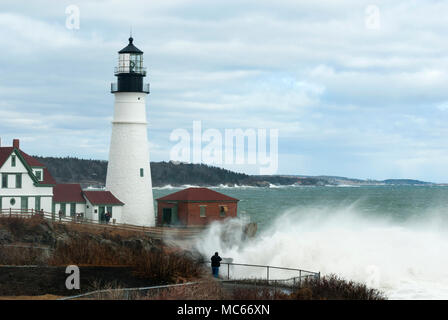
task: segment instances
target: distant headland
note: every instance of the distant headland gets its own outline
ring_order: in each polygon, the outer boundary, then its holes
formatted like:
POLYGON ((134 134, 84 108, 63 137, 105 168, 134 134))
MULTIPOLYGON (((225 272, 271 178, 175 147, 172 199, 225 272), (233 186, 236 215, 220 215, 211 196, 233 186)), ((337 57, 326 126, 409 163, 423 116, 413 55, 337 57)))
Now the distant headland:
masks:
MULTIPOLYGON (((151 162, 151 171, 153 186, 158 187, 169 186, 178 187, 187 185, 208 186, 250 186, 261 187, 294 185, 313 186, 358 186, 391 185, 412 185, 416 186, 441 185, 434 183, 410 179, 367 180, 334 176, 279 175, 250 175, 203 164, 177 163, 171 162, 151 162)), ((33 156, 45 164, 58 183, 79 183, 84 187, 99 187, 104 186, 107 172, 107 161, 82 159, 71 157, 60 158, 56 157, 47 157, 33 156)))

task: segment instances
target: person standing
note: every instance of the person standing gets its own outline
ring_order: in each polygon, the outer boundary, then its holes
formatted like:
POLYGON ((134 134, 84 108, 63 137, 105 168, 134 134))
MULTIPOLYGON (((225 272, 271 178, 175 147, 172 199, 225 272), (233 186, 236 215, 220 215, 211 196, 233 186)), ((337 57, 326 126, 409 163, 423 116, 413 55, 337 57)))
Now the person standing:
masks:
POLYGON ((111 218, 111 216, 112 216, 110 212, 108 212, 105 214, 106 224, 109 224, 109 222, 111 218))
POLYGON ((218 278, 219 272, 220 262, 222 259, 218 254, 218 252, 215 252, 214 256, 211 257, 211 261, 212 273, 215 278, 218 278))

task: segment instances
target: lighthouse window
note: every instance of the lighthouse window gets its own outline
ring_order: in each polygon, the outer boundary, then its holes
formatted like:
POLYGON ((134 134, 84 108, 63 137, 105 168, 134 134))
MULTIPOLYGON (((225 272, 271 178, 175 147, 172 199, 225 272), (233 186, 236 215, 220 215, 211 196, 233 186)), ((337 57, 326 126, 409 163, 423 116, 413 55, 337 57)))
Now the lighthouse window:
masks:
POLYGON ((142 168, 140 168, 140 177, 144 177, 144 169, 142 168))

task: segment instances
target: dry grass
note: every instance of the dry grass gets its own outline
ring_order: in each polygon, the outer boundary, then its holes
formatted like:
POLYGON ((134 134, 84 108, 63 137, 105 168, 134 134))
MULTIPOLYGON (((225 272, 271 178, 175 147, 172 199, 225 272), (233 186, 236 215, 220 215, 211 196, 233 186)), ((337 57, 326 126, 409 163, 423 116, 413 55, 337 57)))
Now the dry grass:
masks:
POLYGON ((149 278, 158 279, 162 282, 171 283, 187 282, 193 279, 198 279, 204 272, 204 268, 203 264, 184 254, 167 250, 157 250, 155 251, 149 251, 143 252, 135 258, 133 265, 134 265, 137 275, 149 278))
POLYGON ((0 300, 57 300, 58 298, 62 298, 62 296, 53 295, 49 294, 45 294, 47 295, 33 296, 0 296, 0 300))
POLYGON ((230 298, 229 294, 224 290, 220 283, 212 280, 208 280, 197 284, 188 285, 182 286, 174 287, 163 289, 153 292, 148 292, 146 296, 141 297, 141 299, 154 300, 226 300, 230 298))
POLYGON ((219 282, 209 279, 197 284, 186 285, 173 287, 138 291, 128 291, 120 290, 122 288, 113 284, 99 285, 95 290, 101 290, 105 292, 93 294, 89 299, 102 300, 183 300, 223 300, 231 298, 226 291, 225 292, 219 282))
POLYGON ((111 226, 97 225, 78 223, 73 222, 71 223, 60 223, 56 221, 53 224, 62 226, 68 230, 68 231, 82 233, 87 233, 91 235, 97 235, 102 237, 105 239, 115 240, 116 239, 125 239, 134 237, 138 237, 143 238, 148 237, 144 232, 122 229, 117 227, 111 226))
POLYGON ((331 275, 320 278, 320 280, 312 279, 307 280, 302 284, 302 288, 298 290, 291 295, 291 299, 306 300, 383 300, 387 299, 383 292, 376 289, 368 288, 365 284, 352 281, 348 281, 339 277, 336 275, 331 275))
POLYGON ((49 265, 64 266, 71 264, 97 266, 129 266, 134 268, 136 275, 142 278, 155 279, 161 283, 172 283, 183 282, 200 277, 203 272, 203 265, 191 257, 182 253, 163 247, 157 248, 153 247, 151 250, 137 249, 133 249, 120 245, 113 245, 103 244, 87 236, 83 236, 65 243, 58 245, 48 263, 49 265))
POLYGON ((232 291, 232 299, 235 300, 286 300, 291 299, 289 295, 277 289, 273 288, 263 287, 258 288, 254 288, 250 289, 244 288, 237 288, 232 291))
POLYGON ((39 248, 25 247, 13 247, 4 245, 0 245, 0 265, 40 265, 45 264, 47 259, 48 253, 39 248))
POLYGON ((0 216, 0 225, 6 226, 6 229, 10 231, 15 237, 19 238, 25 236, 27 233, 32 232, 35 227, 45 222, 45 220, 40 216, 37 215, 29 218, 28 217, 12 216, 0 216))
POLYGON ((77 238, 71 239, 70 241, 58 244, 53 254, 48 261, 48 265, 59 266, 64 266, 72 264, 79 265, 106 266, 128 265, 134 258, 135 254, 129 248, 123 247, 117 247, 101 243, 85 235, 82 235, 77 238))

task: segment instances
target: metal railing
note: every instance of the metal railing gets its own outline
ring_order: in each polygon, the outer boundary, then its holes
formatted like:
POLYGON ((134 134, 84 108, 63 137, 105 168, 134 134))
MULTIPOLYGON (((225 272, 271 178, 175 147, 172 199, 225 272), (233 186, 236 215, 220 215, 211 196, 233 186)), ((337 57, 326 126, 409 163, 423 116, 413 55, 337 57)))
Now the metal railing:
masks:
MULTIPOLYGON (((231 280, 230 273, 230 267, 233 266, 254 267, 257 268, 266 268, 266 280, 269 284, 270 281, 283 281, 290 280, 295 281, 296 279, 300 283, 302 279, 313 278, 320 279, 320 272, 309 271, 307 270, 296 268, 281 267, 265 265, 247 264, 236 263, 228 262, 219 262, 223 265, 227 265, 227 280, 231 280), (292 277, 288 279, 277 279, 273 280, 270 276, 270 270, 277 270, 292 271, 298 273, 298 276, 292 277)), ((202 263, 206 264, 210 264, 210 261, 203 261, 202 263)))
POLYGON ((119 66, 114 68, 114 74, 117 75, 123 73, 134 73, 141 74, 145 76, 146 74, 146 67, 142 67, 136 66, 132 67, 128 66, 119 66))
POLYGON ((178 284, 164 285, 147 287, 127 288, 106 289, 98 290, 93 291, 73 296, 65 297, 57 299, 60 300, 70 300, 75 299, 86 298, 92 296, 97 296, 97 298, 101 298, 103 296, 109 296, 114 293, 122 293, 124 299, 129 299, 135 297, 143 291, 155 291, 158 295, 161 290, 179 287, 194 285, 203 283, 203 281, 198 281, 196 282, 191 282, 178 284))

